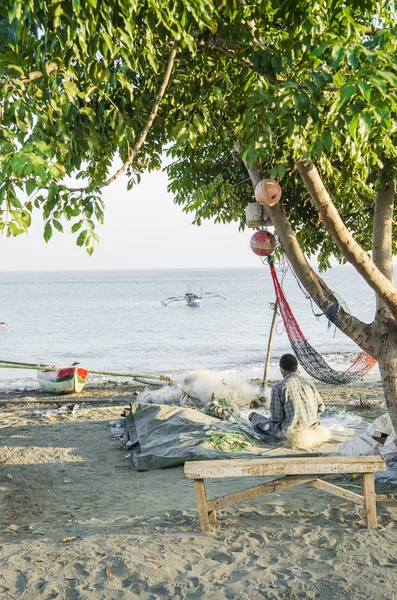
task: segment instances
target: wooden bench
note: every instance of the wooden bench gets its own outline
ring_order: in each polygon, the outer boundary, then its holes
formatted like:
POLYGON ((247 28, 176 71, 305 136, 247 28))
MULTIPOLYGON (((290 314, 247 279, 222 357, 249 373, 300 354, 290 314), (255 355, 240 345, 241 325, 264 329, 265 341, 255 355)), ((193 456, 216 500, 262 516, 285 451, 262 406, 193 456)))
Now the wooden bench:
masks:
POLYGON ((385 471, 385 464, 382 458, 378 456, 354 457, 328 456, 327 457, 248 459, 214 460, 185 462, 184 475, 186 479, 194 479, 201 530, 207 532, 211 530, 211 523, 216 522, 216 510, 232 504, 248 500, 302 484, 306 484, 353 502, 364 507, 368 529, 377 527, 376 502, 374 479, 374 473, 385 471), (270 482, 208 501, 204 480, 212 478, 262 477, 283 476, 270 482), (354 474, 361 473, 361 495, 350 491, 322 480, 321 477, 334 474, 354 474))

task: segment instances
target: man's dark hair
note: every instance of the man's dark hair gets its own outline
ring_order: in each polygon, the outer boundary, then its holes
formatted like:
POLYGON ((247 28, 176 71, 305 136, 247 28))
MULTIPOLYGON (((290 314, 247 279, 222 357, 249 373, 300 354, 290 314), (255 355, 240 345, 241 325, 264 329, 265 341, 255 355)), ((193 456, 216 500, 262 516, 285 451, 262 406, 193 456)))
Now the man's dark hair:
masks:
POLYGON ((297 371, 298 367, 298 362, 295 356, 291 354, 284 354, 280 359, 279 364, 280 368, 287 371, 293 372, 297 371))

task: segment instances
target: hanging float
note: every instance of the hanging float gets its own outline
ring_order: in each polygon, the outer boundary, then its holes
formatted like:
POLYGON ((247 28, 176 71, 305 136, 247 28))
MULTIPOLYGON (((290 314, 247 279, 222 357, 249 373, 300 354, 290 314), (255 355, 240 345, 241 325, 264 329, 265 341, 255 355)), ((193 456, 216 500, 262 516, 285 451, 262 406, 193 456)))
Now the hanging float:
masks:
POLYGON ((254 233, 251 238, 250 243, 251 250, 257 255, 261 257, 265 257, 271 255, 274 251, 276 247, 276 240, 273 234, 266 230, 259 230, 254 233))
POLYGON ((273 206, 279 202, 281 198, 282 192, 280 185, 275 181, 271 179, 262 179, 256 186, 254 191, 256 200, 258 203, 264 206, 273 206))

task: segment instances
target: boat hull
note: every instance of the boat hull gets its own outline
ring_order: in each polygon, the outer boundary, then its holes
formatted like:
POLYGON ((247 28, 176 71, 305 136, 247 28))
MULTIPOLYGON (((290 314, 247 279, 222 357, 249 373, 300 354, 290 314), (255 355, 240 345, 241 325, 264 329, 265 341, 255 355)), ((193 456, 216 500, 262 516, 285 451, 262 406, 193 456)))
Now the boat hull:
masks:
POLYGON ((185 298, 187 306, 194 307, 200 307, 201 301, 201 297, 195 294, 190 293, 186 293, 188 294, 185 294, 185 298))
POLYGON ((74 367, 66 367, 64 368, 38 371, 37 374, 38 381, 41 387, 46 391, 55 394, 62 394, 77 393, 82 390, 88 377, 88 372, 86 369, 74 367))

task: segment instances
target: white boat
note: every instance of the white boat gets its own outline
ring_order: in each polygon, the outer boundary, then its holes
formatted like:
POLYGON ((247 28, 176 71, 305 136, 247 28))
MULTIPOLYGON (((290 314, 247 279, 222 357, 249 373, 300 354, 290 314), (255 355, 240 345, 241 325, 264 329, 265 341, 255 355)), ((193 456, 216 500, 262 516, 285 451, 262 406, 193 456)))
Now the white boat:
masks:
POLYGON ((199 296, 191 292, 189 292, 185 294, 185 299, 187 306, 196 307, 200 307, 202 296, 199 296))
POLYGON ((185 301, 186 305, 192 307, 200 307, 202 299, 207 298, 220 298, 226 301, 226 298, 218 294, 210 292, 203 293, 203 289, 201 285, 195 292, 192 286, 188 286, 188 291, 182 296, 178 296, 170 297, 160 302, 165 306, 173 302, 185 301))
POLYGON ((45 391, 56 394, 78 393, 83 389, 88 377, 88 370, 76 366, 64 367, 59 367, 53 366, 48 368, 48 370, 44 369, 37 372, 37 376, 39 384, 45 391))

